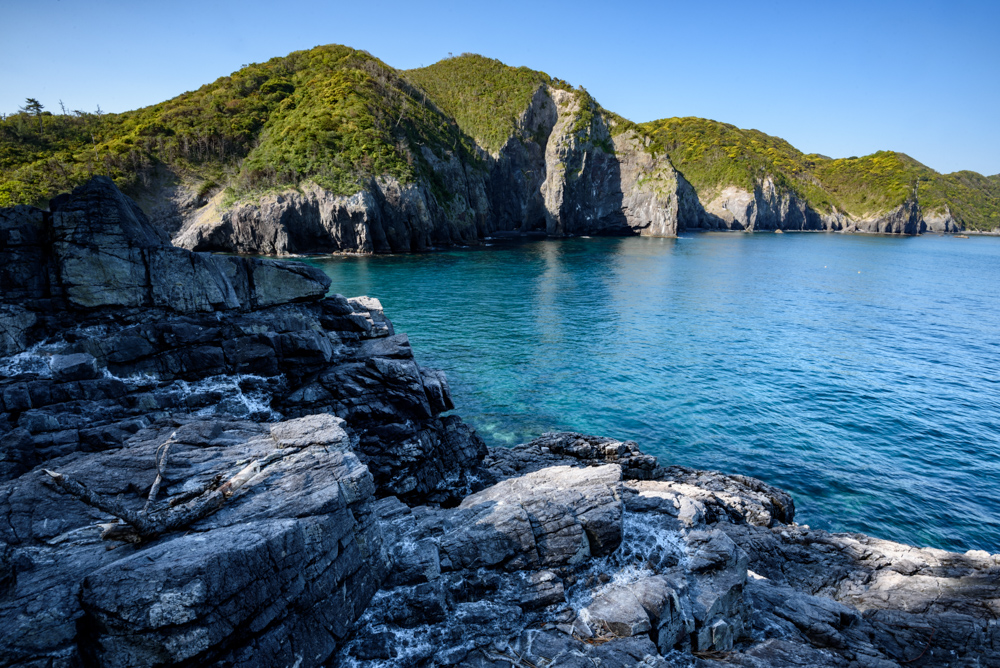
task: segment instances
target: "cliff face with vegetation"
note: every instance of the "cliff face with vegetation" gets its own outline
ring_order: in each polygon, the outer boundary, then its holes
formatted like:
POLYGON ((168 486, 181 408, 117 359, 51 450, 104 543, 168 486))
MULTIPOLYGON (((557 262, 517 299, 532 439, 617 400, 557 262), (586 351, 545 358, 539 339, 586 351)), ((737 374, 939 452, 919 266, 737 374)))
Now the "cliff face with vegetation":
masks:
POLYGON ((636 234, 668 237, 683 229, 809 229, 903 233, 1000 228, 1000 176, 986 177, 968 171, 943 176, 901 154, 881 152, 868 157, 839 160, 803 154, 780 139, 703 119, 671 119, 637 125, 604 109, 584 90, 540 72, 468 54, 416 70, 398 71, 366 53, 333 44, 248 66, 213 83, 160 104, 123 114, 76 113, 53 115, 36 108, 0 120, 0 206, 19 204, 44 205, 51 196, 98 174, 109 175, 180 246, 195 249, 271 254, 346 251, 385 252, 474 243, 490 235, 533 233, 555 235, 636 234))
POLYGON ((274 260, 194 253, 172 246, 134 203, 104 178, 96 178, 43 211, 24 205, 0 210, 0 493, 0 667, 153 666, 403 668, 564 666, 725 668, 957 666, 1000 666, 1000 555, 912 547, 859 534, 834 534, 795 523, 795 503, 788 493, 753 478, 674 466, 643 453, 635 442, 571 433, 549 433, 515 447, 490 449, 456 414, 445 374, 420 365, 406 335, 396 332, 377 298, 328 295, 331 280, 316 268, 274 260))
POLYGON ((960 229, 993 230, 1000 228, 1000 202, 996 185, 1000 176, 987 177, 968 171, 942 175, 904 154, 884 150, 868 156, 833 159, 815 154, 804 154, 783 140, 760 132, 700 118, 672 118, 640 125, 664 148, 673 163, 695 187, 706 213, 698 226, 722 229, 818 229, 888 233, 952 232, 960 229))

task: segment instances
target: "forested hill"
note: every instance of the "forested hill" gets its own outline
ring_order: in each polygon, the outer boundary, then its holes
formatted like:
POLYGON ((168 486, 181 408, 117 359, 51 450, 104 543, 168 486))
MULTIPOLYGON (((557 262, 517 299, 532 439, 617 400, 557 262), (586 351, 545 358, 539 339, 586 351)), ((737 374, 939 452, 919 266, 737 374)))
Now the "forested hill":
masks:
POLYGON ((337 194, 357 193, 365 177, 389 175, 405 181, 414 179, 423 167, 417 146, 443 146, 471 153, 471 143, 461 136, 454 121, 417 99, 426 97, 396 71, 367 53, 332 44, 250 65, 217 81, 159 104, 120 114, 77 112, 67 114, 16 112, 0 122, 0 205, 45 203, 50 196, 83 182, 93 174, 108 174, 126 191, 133 192, 149 184, 162 164, 200 183, 203 190, 227 186, 233 198, 298 184, 307 179, 337 194))
POLYGON ((901 153, 883 151, 867 156, 836 159, 804 154, 780 138, 706 119, 673 118, 636 125, 605 110, 583 90, 541 72, 466 53, 417 70, 399 71, 366 53, 341 45, 327 45, 254 64, 160 104, 118 114, 61 110, 55 114, 30 100, 23 109, 0 119, 0 206, 27 204, 45 206, 49 198, 99 174, 110 175, 127 193, 154 199, 163 183, 182 183, 200 203, 214 194, 218 210, 312 183, 332 196, 349 196, 370 188, 373 179, 391 179, 400 184, 421 184, 445 210, 456 194, 440 169, 441 161, 458 160, 464 169, 490 170, 489 162, 513 137, 544 150, 549 137, 524 119, 538 88, 571 94, 578 141, 589 141, 595 150, 615 153, 609 137, 626 130, 669 170, 676 168, 706 207, 729 187, 753 193, 766 180, 816 214, 871 219, 915 201, 923 212, 946 216, 970 230, 1000 229, 1000 178, 966 171, 942 175, 901 153))

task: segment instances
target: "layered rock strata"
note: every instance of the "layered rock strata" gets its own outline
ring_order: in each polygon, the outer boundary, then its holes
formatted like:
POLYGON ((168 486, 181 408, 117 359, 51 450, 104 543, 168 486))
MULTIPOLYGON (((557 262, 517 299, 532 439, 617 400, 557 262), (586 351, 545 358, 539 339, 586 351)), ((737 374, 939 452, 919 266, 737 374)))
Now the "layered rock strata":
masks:
POLYGON ((843 212, 819 213, 792 191, 778 187, 771 176, 759 179, 752 192, 735 186, 729 186, 716 193, 702 193, 700 200, 704 211, 688 218, 687 229, 758 231, 782 230, 915 235, 926 233, 957 233, 963 229, 948 210, 924 212, 913 198, 887 212, 858 217, 853 217, 843 212))
POLYGON ((0 666, 577 666, 1000 666, 1000 555, 920 549, 856 534, 832 534, 796 524, 790 495, 753 478, 661 465, 632 441, 554 432, 513 448, 489 449, 457 416, 439 417, 452 405, 445 377, 416 363, 405 335, 396 333, 376 299, 326 297, 329 280, 304 265, 190 253, 170 246, 135 206, 104 180, 95 180, 45 212, 22 207, 0 211, 0 343, 0 666))
POLYGON ((965 666, 1000 665, 1000 556, 979 552, 960 554, 911 547, 856 534, 832 534, 796 524, 789 495, 752 478, 655 465, 630 442, 557 432, 513 448, 491 450, 485 464, 502 482, 466 498, 457 508, 413 507, 387 497, 376 504, 393 569, 334 665, 514 667, 527 665, 820 667, 965 666))

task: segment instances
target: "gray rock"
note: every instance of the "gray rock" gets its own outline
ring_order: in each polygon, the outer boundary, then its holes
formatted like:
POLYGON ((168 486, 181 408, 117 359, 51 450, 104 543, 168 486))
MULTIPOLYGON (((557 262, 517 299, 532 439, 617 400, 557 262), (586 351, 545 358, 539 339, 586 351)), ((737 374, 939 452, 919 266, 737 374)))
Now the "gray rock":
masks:
POLYGON ((632 589, 624 588, 613 588, 597 596, 583 612, 584 618, 595 634, 610 633, 619 637, 629 637, 650 631, 652 627, 648 613, 632 589))
POLYGON ((0 661, 17 663, 28 657, 72 657, 80 653, 108 666, 192 661, 205 665, 294 663, 301 656, 305 665, 318 665, 335 650, 389 569, 378 526, 369 516, 374 489, 369 472, 346 447, 341 429, 318 430, 310 421, 285 423, 283 431, 314 435, 282 444, 252 423, 236 423, 216 432, 185 432, 172 428, 140 433, 118 452, 64 459, 53 466, 99 493, 114 496, 140 510, 155 473, 155 454, 166 438, 176 431, 156 508, 162 508, 221 475, 225 480, 252 458, 264 462, 259 473, 216 512, 186 528, 137 546, 108 551, 91 523, 108 516, 45 486, 41 472, 0 488, 0 508, 14 529, 3 538, 13 551, 15 586, 0 611, 0 621, 10 633, 0 650, 0 661), (297 654, 292 647, 310 647, 309 655, 297 654))
POLYGON ((0 356, 14 355, 23 352, 28 348, 30 339, 29 331, 37 322, 37 316, 26 309, 15 304, 0 304, 0 356))
POLYGON ((97 361, 92 355, 85 353, 76 353, 65 355, 53 355, 49 364, 53 375, 57 380, 64 381, 86 380, 98 377, 99 373, 97 361))

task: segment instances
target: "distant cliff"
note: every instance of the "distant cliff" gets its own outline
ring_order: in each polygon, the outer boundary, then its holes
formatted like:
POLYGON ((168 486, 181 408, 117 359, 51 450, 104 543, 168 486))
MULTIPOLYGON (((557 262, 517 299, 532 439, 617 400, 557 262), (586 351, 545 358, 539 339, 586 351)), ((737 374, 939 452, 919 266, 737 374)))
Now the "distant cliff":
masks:
POLYGON ((396 252, 475 242, 494 234, 623 235, 672 236, 685 229, 802 229, 914 234, 929 231, 1000 229, 1000 178, 964 172, 943 176, 899 153, 836 160, 803 154, 778 138, 702 119, 671 119, 637 125, 603 108, 585 91, 544 73, 469 54, 410 71, 398 71, 366 53, 334 44, 255 64, 164 103, 123 114, 44 115, 38 125, 16 113, 0 123, 0 204, 44 204, 51 196, 98 174, 109 174, 178 245, 189 249, 271 254, 348 251, 396 252))
POLYGON ((690 227, 753 230, 790 229, 905 234, 929 232, 954 232, 965 228, 986 231, 1000 229, 1000 175, 989 177, 966 171, 943 176, 904 154, 884 150, 869 156, 834 159, 814 154, 803 154, 785 141, 760 132, 700 118, 672 118, 643 124, 639 127, 648 132, 695 188, 705 212, 701 220, 690 227))

